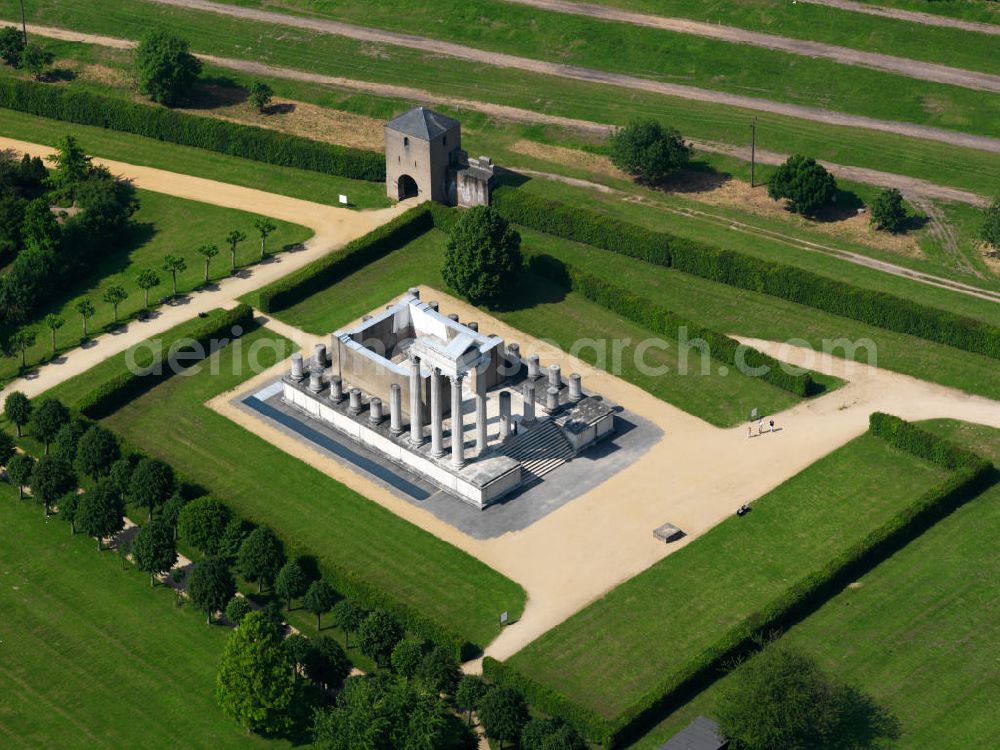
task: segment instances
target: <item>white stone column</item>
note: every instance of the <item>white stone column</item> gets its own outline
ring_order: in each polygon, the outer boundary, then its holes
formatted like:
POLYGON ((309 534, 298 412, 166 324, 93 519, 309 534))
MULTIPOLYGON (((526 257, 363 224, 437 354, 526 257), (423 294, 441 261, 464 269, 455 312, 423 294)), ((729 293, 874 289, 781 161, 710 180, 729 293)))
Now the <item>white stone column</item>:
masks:
POLYGON ((432 442, 431 455, 435 457, 440 457, 444 454, 443 441, 442 437, 443 433, 442 423, 443 417, 443 406, 441 396, 441 371, 435 367, 431 373, 431 438, 432 442))
POLYGON ((411 354, 409 358, 410 368, 410 442, 415 446, 421 445, 424 440, 423 436, 421 386, 420 367, 420 360, 418 356, 411 354))
POLYGON ((463 374, 450 375, 451 384, 451 421, 452 463, 455 468, 460 468, 465 464, 464 453, 464 439, 462 405, 462 384, 463 374))
POLYGON ((393 436, 399 435, 403 432, 401 406, 401 388, 398 384, 394 383, 390 385, 390 431, 393 436))
POLYGON ((487 400, 484 375, 479 369, 475 373, 475 410, 476 444, 478 454, 482 455, 487 449, 488 445, 487 422, 487 400))

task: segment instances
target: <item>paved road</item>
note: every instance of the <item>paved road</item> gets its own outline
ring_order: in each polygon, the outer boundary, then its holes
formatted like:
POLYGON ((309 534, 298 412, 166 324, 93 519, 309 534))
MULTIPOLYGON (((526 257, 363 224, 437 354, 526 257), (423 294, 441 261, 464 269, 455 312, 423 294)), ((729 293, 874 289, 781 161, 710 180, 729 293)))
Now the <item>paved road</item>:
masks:
POLYGON ((804 2, 829 6, 849 11, 890 18, 926 25, 955 28, 980 33, 995 35, 1000 35, 1000 25, 968 21, 935 14, 918 12, 862 3, 851 0, 798 0, 804 2))
POLYGON ((708 102, 770 113, 833 125, 873 130, 992 152, 1000 154, 1000 139, 964 133, 909 123, 890 121, 807 106, 785 103, 654 80, 578 66, 549 62, 484 50, 413 35, 374 29, 329 20, 294 16, 251 8, 216 3, 209 0, 152 0, 161 4, 209 12, 271 24, 299 28, 379 44, 388 44, 419 50, 424 53, 435 54, 501 67, 684 99, 708 102))
POLYGON ((540 9, 647 27, 715 39, 726 42, 746 44, 803 56, 828 59, 842 64, 860 66, 903 75, 912 78, 1000 94, 1000 76, 895 56, 863 51, 846 47, 752 31, 736 27, 701 22, 688 19, 650 15, 602 5, 564 0, 505 0, 511 3, 530 6, 540 9))

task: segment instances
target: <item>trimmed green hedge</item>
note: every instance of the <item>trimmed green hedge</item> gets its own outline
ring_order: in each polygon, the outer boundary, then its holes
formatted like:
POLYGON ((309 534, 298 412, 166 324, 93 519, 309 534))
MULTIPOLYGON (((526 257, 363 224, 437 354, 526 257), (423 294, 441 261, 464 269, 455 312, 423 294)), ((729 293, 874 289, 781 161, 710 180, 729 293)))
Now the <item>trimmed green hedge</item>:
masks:
POLYGON ((263 288, 258 296, 258 307, 262 312, 270 313, 296 303, 305 297, 320 291, 355 272, 370 263, 405 245, 434 226, 434 213, 429 204, 424 203, 408 210, 388 223, 349 243, 341 250, 329 254, 263 288))
MULTIPOLYGON (((185 353, 184 359, 172 363, 167 361, 171 348, 176 342, 161 342, 162 346, 160 352, 144 351, 145 356, 136 359, 135 364, 142 372, 127 371, 103 383, 83 396, 76 408, 86 417, 96 420, 104 418, 145 392, 175 374, 176 369, 189 367, 201 360, 191 358, 185 353)), ((213 312, 205 323, 192 331, 186 338, 202 347, 202 356, 207 356, 213 340, 228 339, 233 336, 234 326, 240 326, 245 333, 255 324, 253 309, 247 305, 241 304, 231 310, 213 312)))
POLYGON ((484 674, 497 683, 516 689, 540 711, 563 718, 589 739, 610 748, 624 747, 644 734, 666 714, 679 707, 713 681, 736 659, 755 650, 761 636, 790 626, 818 608, 849 583, 869 571, 954 510, 996 482, 997 473, 990 461, 890 415, 876 414, 871 417, 869 431, 895 447, 958 470, 894 515, 891 519, 839 553, 820 568, 799 579, 768 604, 728 630, 717 641, 660 682, 613 720, 608 720, 550 688, 541 685, 507 665, 486 657, 483 666, 484 674))
POLYGON ((539 231, 587 244, 731 286, 773 296, 900 333, 912 335, 992 358, 1000 358, 1000 328, 975 319, 954 314, 900 297, 862 288, 798 268, 731 251, 724 251, 709 245, 646 229, 588 209, 574 208, 509 187, 503 187, 494 192, 494 204, 509 221, 539 231))
POLYGON ((736 340, 687 320, 645 298, 632 294, 627 290, 547 255, 535 255, 530 258, 529 266, 532 271, 572 290, 601 306, 653 332, 675 337, 682 327, 687 329, 689 342, 700 339, 707 343, 712 358, 736 368, 740 373, 745 368, 766 368, 766 372, 759 376, 765 382, 802 397, 809 397, 822 392, 823 388, 808 372, 797 375, 784 371, 785 364, 736 340))
POLYGON ((355 179, 378 182, 385 180, 384 154, 329 144, 273 130, 190 114, 85 91, 77 91, 32 81, 9 79, 0 81, 0 107, 58 120, 130 133, 176 144, 195 147, 275 165, 297 168, 355 179))

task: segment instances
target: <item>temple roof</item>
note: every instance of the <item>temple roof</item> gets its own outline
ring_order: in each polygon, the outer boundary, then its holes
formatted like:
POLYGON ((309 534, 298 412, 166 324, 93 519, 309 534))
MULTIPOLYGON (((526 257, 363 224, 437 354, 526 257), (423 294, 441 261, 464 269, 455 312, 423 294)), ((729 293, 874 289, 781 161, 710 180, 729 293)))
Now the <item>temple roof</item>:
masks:
POLYGON ((417 107, 402 114, 387 123, 385 127, 411 137, 429 141, 455 128, 459 127, 460 123, 456 120, 440 113, 421 107, 417 107))

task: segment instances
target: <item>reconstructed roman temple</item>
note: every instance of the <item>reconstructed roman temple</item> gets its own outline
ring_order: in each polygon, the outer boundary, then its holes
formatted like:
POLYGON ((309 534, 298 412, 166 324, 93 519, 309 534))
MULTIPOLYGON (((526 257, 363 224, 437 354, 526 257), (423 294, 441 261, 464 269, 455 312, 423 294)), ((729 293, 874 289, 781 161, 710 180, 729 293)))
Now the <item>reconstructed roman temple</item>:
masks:
POLYGON ((318 343, 311 359, 294 353, 290 370, 282 380, 282 400, 377 454, 481 509, 562 465, 614 430, 614 408, 598 396, 585 393, 578 373, 564 379, 556 363, 543 370, 538 355, 521 356, 518 345, 479 331, 476 322, 461 323, 456 315, 442 315, 436 302, 421 302, 418 290, 411 289, 408 294, 376 315, 366 316, 357 327, 333 332, 329 346, 318 343))

